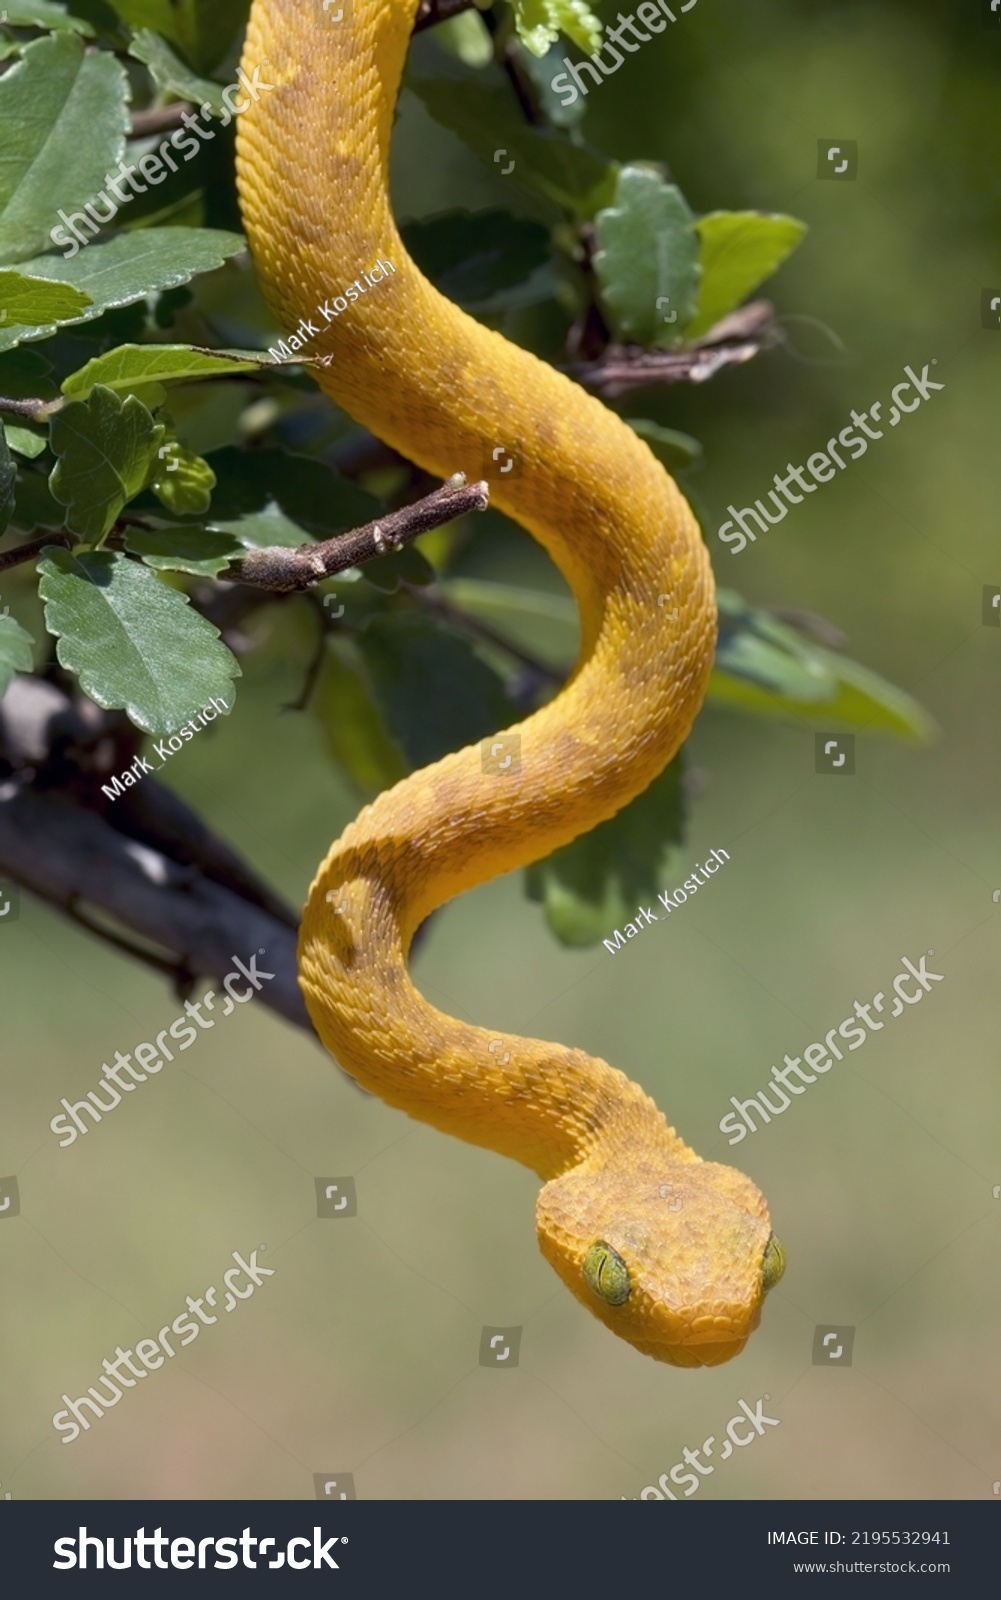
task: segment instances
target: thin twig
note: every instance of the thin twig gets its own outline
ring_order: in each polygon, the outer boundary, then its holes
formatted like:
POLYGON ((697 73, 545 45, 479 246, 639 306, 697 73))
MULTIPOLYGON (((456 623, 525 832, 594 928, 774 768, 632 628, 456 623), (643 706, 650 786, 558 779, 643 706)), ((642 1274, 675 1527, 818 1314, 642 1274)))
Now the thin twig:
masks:
POLYGON ((57 530, 29 541, 11 550, 0 552, 0 571, 6 570, 28 561, 40 554, 47 546, 56 545, 71 547, 76 541, 66 530, 57 530))
POLYGON ((141 138, 153 134, 177 129, 184 125, 183 118, 185 113, 191 113, 194 108, 191 102, 183 101, 160 107, 151 107, 134 111, 131 118, 129 138, 141 138))
POLYGON ((0 397, 0 412, 4 412, 30 420, 41 421, 63 407, 66 402, 62 395, 53 399, 0 397))
POLYGON ((301 689, 292 701, 285 705, 284 710, 292 712, 304 712, 308 707, 319 680, 326 654, 326 641, 328 629, 333 629, 336 625, 328 621, 326 613, 320 605, 317 595, 314 599, 320 622, 310 660, 308 664, 301 689))
POLYGON ((185 960, 161 956, 116 933, 80 911, 73 899, 60 908, 72 921, 99 940, 104 942, 117 951, 150 968, 160 976, 167 976, 172 979, 175 989, 183 1000, 194 991, 197 979, 185 960))
POLYGON ((561 369, 604 398, 617 398, 637 388, 686 382, 695 384, 705 382, 726 367, 745 363, 778 342, 772 319, 774 308, 767 302, 759 301, 742 308, 721 321, 695 344, 671 350, 609 344, 597 359, 566 364, 561 369))
POLYGON ((292 549, 272 547, 255 550, 227 571, 227 579, 277 592, 300 592, 345 569, 390 553, 419 536, 466 513, 487 508, 489 496, 488 485, 482 481, 468 485, 463 474, 456 474, 432 494, 362 527, 325 541, 292 549))
POLYGON ((488 624, 458 606, 445 596, 433 589, 404 585, 407 590, 421 605, 462 630, 501 650, 525 667, 538 674, 544 679, 558 685, 565 681, 565 673, 542 662, 497 632, 488 624))
POLYGON ((412 31, 416 33, 448 20, 468 10, 476 9, 475 0, 422 0, 412 31))

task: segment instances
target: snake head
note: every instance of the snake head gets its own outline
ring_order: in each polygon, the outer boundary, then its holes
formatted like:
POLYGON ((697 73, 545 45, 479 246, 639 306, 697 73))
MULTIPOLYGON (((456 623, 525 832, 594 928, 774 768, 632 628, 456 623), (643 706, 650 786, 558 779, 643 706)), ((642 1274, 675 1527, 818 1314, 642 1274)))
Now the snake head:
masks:
POLYGON ((783 1249, 772 1233, 766 1203, 753 1182, 732 1168, 691 1159, 622 1156, 617 1162, 595 1166, 587 1161, 545 1184, 539 1198, 537 1220, 541 1251, 576 1297, 614 1332, 653 1358, 683 1366, 716 1365, 738 1354, 759 1322, 763 1296, 781 1277, 785 1261, 783 1249))

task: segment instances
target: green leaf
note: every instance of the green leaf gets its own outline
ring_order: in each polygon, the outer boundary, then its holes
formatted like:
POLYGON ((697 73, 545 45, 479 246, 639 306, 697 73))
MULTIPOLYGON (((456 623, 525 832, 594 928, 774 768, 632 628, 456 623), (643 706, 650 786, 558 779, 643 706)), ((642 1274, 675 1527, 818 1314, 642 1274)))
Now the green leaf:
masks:
POLYGON ((47 400, 57 397, 58 390, 51 376, 53 364, 40 352, 26 346, 0 354, 0 394, 10 398, 47 400))
POLYGON ((79 556, 51 547, 38 562, 47 627, 58 638, 57 655, 61 665, 78 676, 84 691, 104 709, 124 709, 135 724, 150 734, 173 734, 215 696, 231 702, 231 681, 240 674, 239 664, 219 639, 218 630, 191 608, 185 595, 161 581, 147 566, 117 552, 99 551, 79 556))
POLYGON ((0 534, 6 529, 13 513, 15 501, 15 485, 17 477, 17 467, 11 456, 3 425, 0 422, 0 534))
POLYGON ((44 528, 61 529, 64 523, 64 509, 53 498, 49 490, 47 476, 37 472, 21 471, 17 480, 15 512, 12 519, 14 526, 26 532, 44 528))
POLYGON ((123 400, 111 390, 98 385, 84 402, 74 401, 52 417, 50 438, 53 451, 58 459, 48 482, 55 500, 67 507, 66 526, 93 543, 104 537, 122 509, 143 487, 165 431, 133 395, 123 400))
POLYGON ((806 721, 819 728, 839 726, 891 733, 916 742, 928 742, 935 732, 933 721, 914 699, 867 668, 819 644, 760 609, 749 608, 737 594, 719 590, 720 634, 716 665, 708 689, 707 702, 786 720, 806 721))
POLYGON ((200 72, 211 70, 223 60, 247 20, 250 0, 110 0, 113 10, 134 30, 149 28, 169 39, 179 47, 188 61, 200 72))
POLYGON ((244 546, 230 535, 188 526, 152 530, 141 530, 130 526, 125 533, 126 548, 141 556, 146 565, 158 570, 172 570, 213 577, 244 555, 244 546))
POLYGON ((503 292, 527 281, 535 270, 549 261, 551 255, 550 232, 538 222, 517 217, 503 208, 472 214, 462 209, 408 225, 402 231, 405 245, 422 272, 449 298, 466 307, 484 310, 495 308, 503 292))
POLYGON ((562 595, 470 578, 450 578, 440 585, 446 597, 460 609, 482 619, 501 637, 530 652, 546 664, 568 671, 576 656, 579 640, 579 618, 574 601, 562 595))
MULTIPOLYGON (((63 381, 62 392, 72 399, 83 399, 98 382, 111 389, 132 391, 148 382, 188 381, 255 370, 262 364, 251 360, 234 359, 224 354, 207 354, 187 345, 148 345, 126 344, 93 359, 63 381)), ((0 293, 2 293, 2 274, 0 274, 0 293)))
POLYGON ((221 115, 224 107, 222 86, 213 81, 199 76, 191 71, 162 37, 147 28, 141 28, 134 34, 129 47, 129 54, 147 66, 159 90, 190 101, 198 107, 207 102, 217 115, 221 115))
POLYGON ((16 671, 31 672, 33 664, 33 638, 10 615, 0 614, 0 697, 4 695, 16 671))
POLYGON ((165 429, 162 443, 158 447, 157 458, 149 484, 153 492, 167 510, 178 516, 193 514, 200 515, 208 511, 216 481, 215 474, 204 458, 187 448, 177 437, 170 414, 163 412, 160 419, 165 429))
POLYGON ((331 754, 367 796, 373 796, 397 782, 410 770, 385 726, 383 719, 355 659, 355 654, 345 640, 331 640, 328 646, 313 706, 323 728, 331 754))
POLYGON ((376 616, 357 638, 370 686, 392 735, 413 767, 421 767, 455 749, 483 738, 511 719, 514 711, 496 674, 481 661, 464 638, 412 611, 376 616))
POLYGON ((218 481, 213 493, 210 527, 232 532, 247 546, 278 544, 292 546, 308 542, 311 535, 327 538, 375 519, 382 508, 381 502, 346 480, 318 460, 293 454, 276 447, 246 451, 232 446, 209 453, 207 460, 218 481))
POLYGON ((435 570, 415 544, 410 543, 364 564, 359 570, 364 578, 372 587, 385 594, 395 594, 404 583, 424 588, 435 581, 435 570))
POLYGON ((599 47, 601 40, 601 24, 584 0, 512 0, 516 30, 523 43, 536 57, 542 57, 562 32, 588 54, 593 54, 599 47))
POLYGON ((76 320, 81 312, 92 303, 89 296, 68 284, 42 278, 32 278, 12 269, 0 269, 0 324, 8 326, 31 326, 47 321, 76 320))
MULTIPOLYGON (((0 169, 0 259, 10 264, 52 247, 51 230, 60 228, 59 206, 72 213, 97 196, 105 184, 105 174, 116 167, 123 155, 128 124, 128 81, 123 68, 108 51, 86 51, 77 33, 66 31, 36 40, 25 47, 20 60, 0 78, 0 124, 4 129, 4 154, 0 169)), ((42 264, 38 276, 61 277, 48 271, 42 264)))
POLYGON ((46 449, 48 440, 46 435, 38 434, 25 427, 8 424, 6 426, 7 441, 11 449, 28 459, 35 459, 46 449))
POLYGON ((675 342, 695 313, 700 273, 698 241, 691 212, 680 190, 646 167, 626 166, 618 175, 613 206, 599 212, 595 220, 595 236, 598 247, 593 264, 602 292, 602 303, 609 311, 614 330, 619 338, 647 346, 675 342))
POLYGON ((552 83, 559 81, 559 74, 554 74, 554 66, 562 64, 555 51, 549 51, 545 57, 539 58, 525 48, 519 48, 518 53, 518 64, 530 83, 534 97, 539 107, 543 124, 560 129, 573 128, 580 124, 586 116, 587 98, 576 94, 572 103, 567 105, 559 88, 554 88, 552 83))
POLYGON ((216 517, 214 513, 208 522, 209 529, 233 535, 245 549, 276 547, 296 548, 309 542, 311 536, 305 529, 288 518, 275 501, 268 501, 259 511, 228 519, 216 517))
POLYGON ((671 473, 701 462, 703 454, 701 443, 687 434, 664 427, 647 419, 625 418, 629 425, 649 446, 653 453, 671 473))
POLYGON ((435 43, 447 50, 469 67, 480 68, 491 62, 494 54, 492 39, 482 19, 475 9, 459 13, 437 24, 434 30, 435 43))
POLYGON ((548 925, 560 942, 571 947, 592 946, 632 919, 641 904, 652 909, 658 893, 665 889, 680 863, 685 817, 680 758, 676 758, 646 791, 609 820, 526 870, 526 892, 530 898, 544 905, 548 925))
POLYGON ((608 205, 613 197, 618 166, 583 144, 572 143, 562 133, 526 127, 513 105, 508 86, 491 82, 488 73, 464 80, 449 76, 407 80, 434 119, 464 140, 495 174, 500 173, 528 192, 582 220, 590 220, 600 207, 608 205), (503 172, 510 160, 514 163, 509 173, 503 172))
POLYGON ((719 211, 700 217, 695 224, 701 247, 700 259, 703 275, 697 316, 686 332, 689 339, 699 338, 727 314, 741 304, 767 278, 772 275, 798 245, 807 231, 807 225, 787 215, 752 212, 729 212, 719 211))
POLYGON ((68 14, 64 6, 55 4, 50 0, 18 0, 8 0, 8 4, 3 8, 2 19, 8 27, 32 27, 45 28, 53 31, 68 30, 87 36, 93 36, 94 28, 86 21, 68 14))
MULTIPOLYGON (((89 322, 112 308, 130 305, 161 289, 185 283, 198 274, 214 270, 246 247, 242 236, 220 230, 178 227, 152 227, 121 235, 105 243, 95 243, 65 258, 41 257, 22 263, 22 271, 74 285, 90 296, 93 303, 72 321, 89 322)), ((0 352, 24 340, 45 339, 57 330, 51 321, 22 331, 0 327, 0 352)))

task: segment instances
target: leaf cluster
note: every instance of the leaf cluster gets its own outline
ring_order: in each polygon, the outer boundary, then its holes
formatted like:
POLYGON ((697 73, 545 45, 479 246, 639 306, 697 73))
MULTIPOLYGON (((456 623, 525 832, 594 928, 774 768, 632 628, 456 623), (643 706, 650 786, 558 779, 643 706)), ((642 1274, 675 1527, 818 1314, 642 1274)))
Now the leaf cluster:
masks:
MULTIPOLYGON (((277 337, 236 231, 232 130, 221 91, 233 77, 248 0, 32 0, 7 6, 0 40, 0 388, 0 526, 39 540, 37 601, 22 568, 3 577, 23 620, 0 613, 0 694, 14 673, 59 666, 101 707, 122 710, 144 734, 171 734, 214 697, 232 704, 234 679, 267 664, 270 633, 303 681, 297 705, 318 719, 331 758, 367 796, 459 745, 484 738, 540 703, 574 665, 576 613, 562 594, 473 575, 471 527, 455 524, 298 598, 251 595, 239 628, 225 624, 225 575, 249 548, 304 545, 360 525, 427 490, 417 468, 383 451, 316 392, 303 365, 276 364, 266 353, 277 337), (110 173, 155 151, 179 101, 199 108, 213 130, 190 159, 101 220, 110 173), (296 626, 271 628, 280 605, 296 626)), ((584 51, 597 47, 601 23, 582 0, 501 0, 486 15, 470 11, 415 44, 408 85, 430 114, 496 173, 503 153, 511 204, 416 219, 403 229, 407 249, 440 290, 490 326, 511 329, 526 314, 563 329, 565 349, 621 343, 670 352, 698 344, 782 265, 805 231, 795 218, 745 211, 695 215, 678 185, 656 164, 609 160, 555 104, 546 57, 561 34, 584 51)), ((727 709, 926 737, 927 720, 908 698, 801 626, 722 594, 720 650, 708 700, 727 709)), ((618 817, 531 870, 526 886, 563 942, 593 944, 669 881, 682 859, 686 800, 680 761, 618 817)), ((639 415, 626 418, 672 472, 698 464, 699 442, 639 415)))

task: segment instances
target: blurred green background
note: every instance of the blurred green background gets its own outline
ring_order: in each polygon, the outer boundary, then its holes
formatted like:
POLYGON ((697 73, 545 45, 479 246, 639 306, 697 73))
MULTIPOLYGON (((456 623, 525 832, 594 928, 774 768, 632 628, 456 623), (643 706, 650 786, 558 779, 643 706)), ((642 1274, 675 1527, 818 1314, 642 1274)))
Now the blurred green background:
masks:
MULTIPOLYGON (((612 156, 663 159, 695 208, 784 210, 810 223, 807 240, 771 286, 789 345, 696 389, 666 391, 631 408, 701 438, 706 462, 685 484, 703 518, 719 580, 755 603, 808 608, 844 629, 851 654, 914 694, 937 721, 938 740, 926 748, 859 736, 854 777, 816 775, 813 729, 707 712, 688 746, 699 784, 681 881, 714 846, 732 857, 710 888, 619 954, 559 949, 514 877, 479 889, 437 917, 415 967, 432 1000, 464 1019, 585 1047, 636 1077, 702 1157, 733 1160, 764 1189, 790 1264, 744 1354, 715 1370, 679 1371, 639 1357, 573 1302, 538 1254, 533 1226, 536 1179, 509 1161, 442 1136, 361 1094, 304 1034, 247 1005, 65 1151, 47 1128, 62 1095, 76 1100, 97 1082, 102 1063, 169 1024, 180 1006, 164 986, 30 901, 0 936, 4 998, 0 1173, 18 1174, 22 1216, 0 1222, 0 1484, 17 1498, 309 1498, 314 1473, 352 1472, 360 1498, 630 1498, 760 1397, 779 1424, 701 1481, 704 1498, 981 1498, 1001 1476, 1001 1390, 998 1374, 1000 1184, 997 973, 1001 947, 998 696, 1000 631, 981 625, 981 586, 1001 583, 995 431, 1001 334, 980 327, 981 288, 1001 285, 997 212, 1001 33, 983 29, 979 3, 701 3, 588 96, 587 134, 612 156), (796 1055, 928 949, 947 981, 730 1154, 717 1125, 732 1096, 751 1096, 786 1052, 796 1055), (50 1424, 63 1392, 83 1394, 116 1348, 151 1334, 263 1243, 272 1279, 68 1447, 50 1424), (941 392, 738 557, 713 537, 729 502, 749 504, 903 377, 937 358, 941 392), (523 1328, 519 1366, 502 1372, 477 1364, 482 1325, 523 1328), (313 1178, 354 1175, 358 1217, 318 1221, 313 1178), (850 1371, 812 1365, 814 1329, 824 1323, 856 1328, 850 1371), (817 139, 858 141, 855 183, 816 181, 817 139)), ((295 903, 360 797, 338 786, 314 721, 281 711, 297 690, 287 643, 304 616, 291 605, 272 615, 263 649, 247 661, 234 716, 193 742, 166 778, 295 903)), ((395 138, 393 183, 402 216, 511 202, 511 194, 406 94, 395 138)), ((479 535, 466 570, 536 579, 541 557, 515 536, 479 535)))

